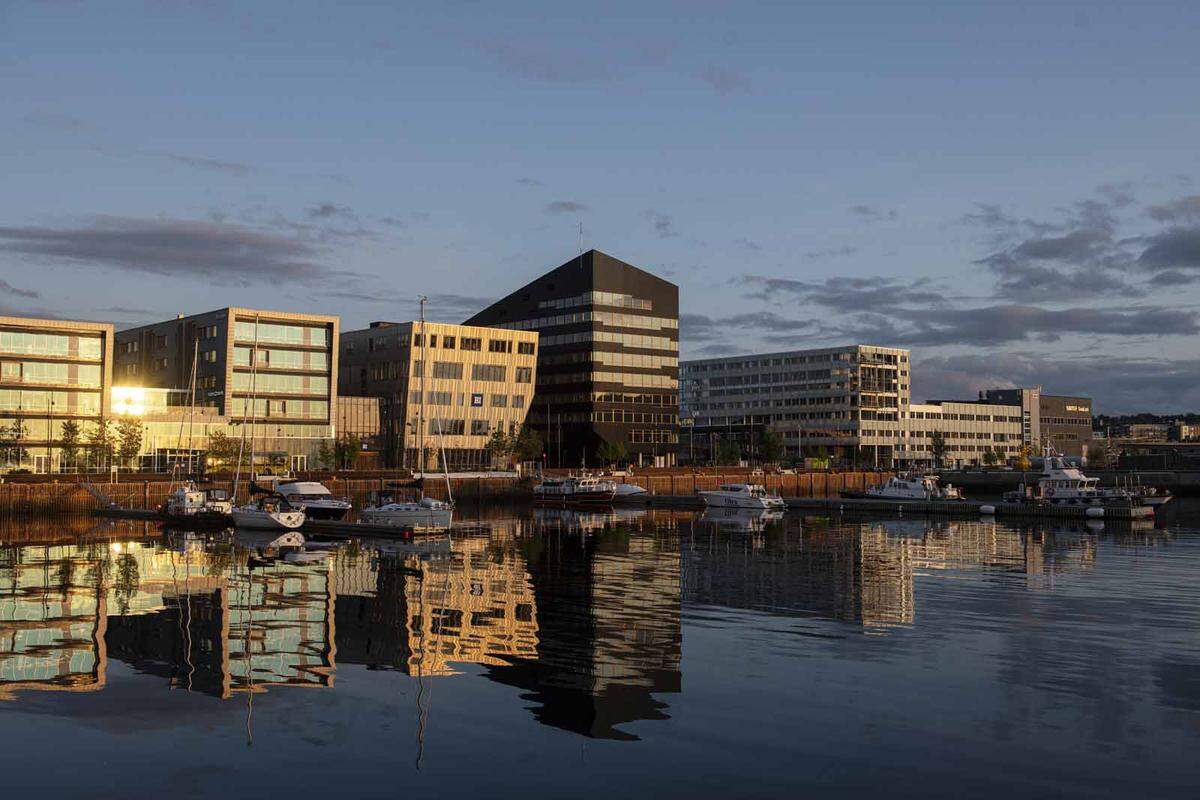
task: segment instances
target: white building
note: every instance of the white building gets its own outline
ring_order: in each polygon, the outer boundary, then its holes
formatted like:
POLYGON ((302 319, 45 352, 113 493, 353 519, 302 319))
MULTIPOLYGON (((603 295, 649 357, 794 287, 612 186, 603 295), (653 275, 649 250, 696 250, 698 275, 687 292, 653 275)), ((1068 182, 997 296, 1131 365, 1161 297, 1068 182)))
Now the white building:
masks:
POLYGON ((941 461, 943 467, 977 466, 983 464, 986 451, 996 453, 1001 463, 1017 456, 1023 442, 1023 417, 1019 406, 973 402, 943 401, 910 405, 901 415, 901 440, 895 452, 898 466, 916 466, 933 465, 936 460, 933 450, 936 432, 940 432, 946 445, 941 461))

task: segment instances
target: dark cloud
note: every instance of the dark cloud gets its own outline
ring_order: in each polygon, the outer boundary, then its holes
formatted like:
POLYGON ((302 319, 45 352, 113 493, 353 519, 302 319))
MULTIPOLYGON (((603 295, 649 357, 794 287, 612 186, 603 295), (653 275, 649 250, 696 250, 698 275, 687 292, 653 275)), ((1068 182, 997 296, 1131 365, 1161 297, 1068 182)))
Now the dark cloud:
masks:
POLYGON ((749 93, 752 88, 749 78, 743 73, 713 64, 709 64, 699 72, 698 78, 721 96, 727 96, 740 93, 749 93))
POLYGON ((310 207, 307 211, 307 216, 313 219, 329 219, 334 218, 351 219, 355 218, 354 212, 348 207, 329 202, 325 202, 316 206, 310 207))
POLYGON ((1168 271, 1159 272, 1150 277, 1147 283, 1151 286, 1161 288, 1166 288, 1179 287, 1195 283, 1200 282, 1200 274, 1196 273, 1186 273, 1175 270, 1166 270, 1168 271))
POLYGON ((1200 227, 1175 227, 1145 238, 1147 245, 1138 260, 1141 265, 1151 270, 1175 270, 1200 268, 1200 227))
POLYGON ((857 247, 846 245, 836 247, 807 251, 802 254, 803 258, 808 261, 818 261, 827 260, 832 258, 845 257, 856 254, 859 250, 857 247))
POLYGON ((44 260, 81 266, 93 266, 175 278, 218 279, 242 285, 280 281, 310 281, 332 274, 315 262, 316 248, 304 242, 234 224, 186 220, 98 217, 91 226, 75 228, 0 227, 0 250, 44 260))
POLYGON ((644 215, 650 222, 656 236, 660 238, 671 238, 678 235, 674 228, 673 220, 669 215, 655 210, 647 210, 644 215))
POLYGON ((807 319, 793 319, 768 311, 735 314, 715 317, 706 315, 685 313, 680 315, 680 341, 690 342, 711 342, 718 339, 728 344, 728 337, 732 330, 750 331, 756 334, 775 335, 785 334, 795 335, 801 332, 816 332, 819 328, 814 321, 807 319))
POLYGON ((37 291, 20 289, 12 285, 4 280, 0 279, 0 294, 5 294, 25 298, 36 299, 42 297, 37 291))
POLYGON ((555 214, 578 213, 587 211, 588 207, 581 203, 569 200, 557 200, 548 204, 545 208, 545 212, 549 214, 555 214))
POLYGON ((756 289, 747 297, 764 300, 779 299, 781 295, 789 295, 788 303, 797 299, 845 312, 860 312, 881 309, 893 309, 905 305, 930 305, 943 303, 943 294, 931 288, 928 279, 904 282, 885 277, 854 278, 850 277, 836 277, 817 282, 802 281, 793 279, 746 275, 734 280, 735 284, 756 289))
POLYGON ((1160 205, 1151 205, 1146 213, 1153 219, 1160 222, 1200 222, 1200 195, 1192 195, 1179 198, 1160 205))
POLYGON ((830 327, 832 332, 853 340, 893 344, 899 346, 931 346, 962 344, 989 347, 1015 342, 1033 340, 1049 342, 1070 334, 1155 337, 1198 334, 1200 330, 1197 312, 1155 307, 1093 308, 1071 308, 1055 310, 1035 306, 1011 304, 976 308, 895 309, 888 313, 865 313, 856 315, 850 322, 830 327))
POLYGON ((245 176, 253 174, 260 170, 255 167, 247 164, 208 158, 183 155, 179 154, 165 153, 164 157, 170 160, 193 168, 237 176, 245 176))
POLYGON ((1193 410, 1200 406, 1200 359, 1132 358, 1109 354, 1098 354, 1083 358, 1049 357, 1018 354, 992 353, 931 357, 913 357, 913 399, 942 398, 973 399, 981 389, 1020 386, 1042 386, 1047 393, 1092 396, 1098 410, 1108 413, 1156 412, 1171 413, 1193 410))
POLYGON ((849 210, 853 214, 868 222, 876 222, 886 220, 890 221, 898 219, 898 212, 894 209, 883 209, 870 205, 861 204, 851 206, 849 210))

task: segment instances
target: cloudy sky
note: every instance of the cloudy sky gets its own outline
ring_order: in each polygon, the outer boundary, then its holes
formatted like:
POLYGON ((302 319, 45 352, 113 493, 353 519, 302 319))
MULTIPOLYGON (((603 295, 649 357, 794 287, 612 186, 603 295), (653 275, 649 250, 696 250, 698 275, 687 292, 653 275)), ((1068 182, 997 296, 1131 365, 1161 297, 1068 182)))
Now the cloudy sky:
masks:
POLYGON ((915 399, 970 396, 981 386, 1038 383, 1048 391, 1093 394, 1103 412, 1200 410, 1200 46, 1200 9, 1195 2, 1047 2, 609 3, 601 4, 444 2, 406 10, 399 3, 7 2, 0 9, 0 311, 138 322, 232 304, 338 313, 347 327, 414 316, 416 294, 429 294, 431 317, 455 321, 578 252, 580 222, 584 242, 680 284, 685 358, 861 342, 913 348, 915 399))

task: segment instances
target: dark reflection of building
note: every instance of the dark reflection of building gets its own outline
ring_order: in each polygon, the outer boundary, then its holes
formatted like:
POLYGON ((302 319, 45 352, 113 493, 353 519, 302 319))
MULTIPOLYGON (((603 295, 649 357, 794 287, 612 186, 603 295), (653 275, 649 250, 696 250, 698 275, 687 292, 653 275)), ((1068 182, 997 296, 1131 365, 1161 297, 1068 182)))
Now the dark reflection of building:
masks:
POLYGON ((597 738, 637 739, 616 726, 639 720, 665 719, 667 705, 653 695, 681 691, 680 569, 678 539, 672 535, 634 532, 627 528, 607 531, 595 537, 553 536, 531 538, 528 555, 538 612, 537 659, 513 660, 511 665, 489 669, 491 679, 526 690, 522 697, 537 704, 532 713, 542 723, 597 738))

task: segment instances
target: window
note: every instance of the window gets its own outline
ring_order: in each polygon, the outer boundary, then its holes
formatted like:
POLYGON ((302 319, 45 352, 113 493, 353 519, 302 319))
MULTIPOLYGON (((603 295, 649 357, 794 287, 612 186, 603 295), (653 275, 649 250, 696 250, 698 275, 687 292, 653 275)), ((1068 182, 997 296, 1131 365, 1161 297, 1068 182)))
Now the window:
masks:
POLYGON ((451 392, 431 391, 427 393, 427 402, 431 405, 438 405, 447 406, 451 405, 453 396, 451 392))
POLYGON ((124 342, 121 349, 124 353, 129 354, 138 352, 139 344, 136 340, 124 342))
POLYGON ((138 371, 138 364, 126 364, 125 367, 125 374, 129 376, 133 376, 137 375, 138 371))
POLYGON ((532 369, 528 367, 517 367, 515 370, 515 379, 517 383, 530 383, 532 378, 532 369))
POLYGON ((167 368, 168 360, 167 358, 158 358, 154 359, 152 363, 155 370, 164 370, 167 368))
POLYGON ((514 408, 524 408, 525 404, 525 399, 523 395, 512 395, 512 401, 511 406, 514 408))
POLYGON ((217 350, 208 350, 203 352, 203 357, 204 361, 210 363, 215 363, 217 360, 217 350))
POLYGON ((443 349, 455 349, 456 337, 447 335, 448 336, 443 336, 443 349))
POLYGON ((463 435, 465 432, 465 421, 462 419, 446 419, 434 418, 429 420, 428 433, 435 435, 463 435))
POLYGON ((154 338, 154 347, 157 349, 163 349, 167 347, 168 341, 168 337, 164 335, 156 335, 154 338))
POLYGON ((518 354, 531 355, 535 353, 535 344, 532 342, 518 342, 518 354))
POLYGON ((491 406, 502 408, 507 407, 508 401, 508 395, 504 394, 493 394, 491 397, 491 406))
POLYGON ((512 342, 509 340, 499 340, 493 339, 489 341, 489 352, 496 353, 511 353, 511 348, 512 342))
POLYGON ((481 351, 482 341, 480 338, 462 337, 461 342, 461 349, 465 351, 481 351))
POLYGON ((471 435, 482 436, 486 436, 489 431, 489 424, 487 420, 482 420, 476 419, 471 421, 471 435))
POLYGON ((433 378, 452 379, 461 379, 463 374, 463 364, 454 362, 434 362, 433 378))
POLYGON ((412 339, 413 347, 419 347, 423 346, 423 334, 414 334, 412 339))
POLYGON ((475 364, 472 370, 472 378, 476 380, 494 382, 501 382, 505 380, 506 372, 506 368, 501 365, 475 364))
POLYGON ((438 338, 436 334, 430 334, 429 339, 429 347, 433 348, 437 348, 437 342, 438 338))

